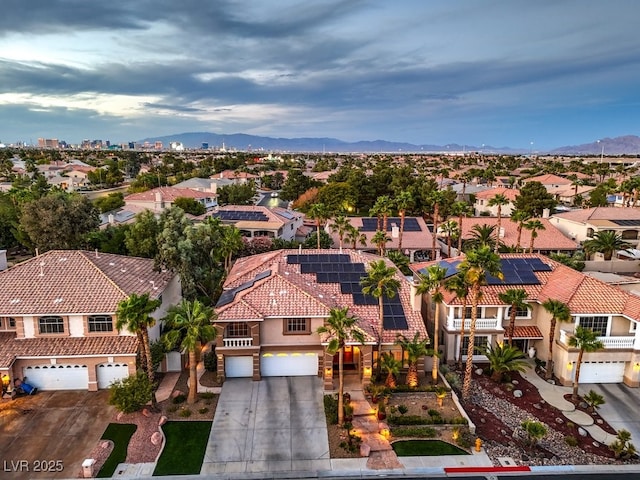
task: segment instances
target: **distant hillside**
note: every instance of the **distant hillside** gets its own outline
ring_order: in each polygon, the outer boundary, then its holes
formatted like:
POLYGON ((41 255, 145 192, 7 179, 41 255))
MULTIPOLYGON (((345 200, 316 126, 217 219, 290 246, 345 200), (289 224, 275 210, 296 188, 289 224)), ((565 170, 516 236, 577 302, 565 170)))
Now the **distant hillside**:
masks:
POLYGON ((577 155, 602 155, 604 146, 604 155, 621 155, 625 154, 632 155, 636 155, 640 153, 640 137, 633 135, 627 135, 614 138, 605 138, 597 142, 573 146, 567 146, 558 148, 548 152, 554 154, 577 155))
MULTIPOLYGON (((479 151, 477 146, 452 144, 443 146, 435 145, 416 145, 408 143, 392 142, 381 140, 369 141, 347 142, 332 138, 277 138, 257 136, 238 133, 226 135, 207 132, 189 132, 179 134, 141 139, 140 142, 151 142, 160 141, 166 146, 173 142, 180 142, 187 148, 201 148, 202 144, 206 143, 211 147, 220 147, 224 144, 225 148, 229 149, 262 151, 315 152, 361 153, 390 152, 444 152, 479 151)), ((510 153, 514 154, 520 152, 506 147, 498 148, 484 146, 482 151, 491 152, 510 153)))

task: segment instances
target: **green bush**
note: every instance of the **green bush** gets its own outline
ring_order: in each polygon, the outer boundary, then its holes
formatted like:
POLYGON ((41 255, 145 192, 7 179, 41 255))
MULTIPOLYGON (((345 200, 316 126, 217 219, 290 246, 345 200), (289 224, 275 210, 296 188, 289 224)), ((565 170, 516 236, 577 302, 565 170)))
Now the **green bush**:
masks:
POLYGON ((324 408, 326 419, 329 424, 338 424, 338 400, 331 395, 324 395, 324 408))
POLYGON ((180 416, 186 418, 190 417, 192 414, 191 410, 187 408, 180 410, 180 416))
POLYGON ((578 445, 578 440, 573 436, 568 436, 564 438, 567 445, 574 447, 578 445))
POLYGON ((399 405, 398 407, 398 411, 403 415, 407 413, 408 411, 408 407, 405 405, 399 405))
POLYGON ((217 372, 217 355, 213 349, 204 354, 203 359, 204 366, 207 371, 212 372, 217 372))
POLYGON ((186 401, 186 397, 184 394, 180 394, 173 398, 172 401, 175 404, 180 404, 185 402, 186 401))
POLYGON ((468 423, 466 419, 462 417, 444 418, 439 415, 437 415, 426 417, 418 415, 408 415, 396 416, 392 415, 387 418, 389 424, 392 425, 402 426, 417 425, 449 424, 460 425, 465 425, 468 423))
POLYGON ((176 405, 172 405, 167 408, 168 413, 169 412, 172 413, 177 411, 178 410, 178 406, 176 405))
POLYGON ((432 417, 439 417, 441 416, 440 412, 434 409, 429 409, 427 413, 432 417))
POLYGON ((157 371, 160 365, 165 356, 166 352, 165 346, 163 342, 159 341, 155 341, 150 343, 150 349, 152 361, 154 372, 158 372, 157 371))
POLYGON ((202 407, 204 408, 201 408, 197 411, 201 414, 205 414, 209 412, 209 409, 206 407, 202 407))
POLYGON ((393 428, 392 431, 393 435, 397 437, 405 437, 428 438, 434 438, 438 436, 437 432, 434 428, 430 427, 419 427, 415 428, 407 427, 399 427, 397 428, 393 428))
POLYGON ((216 395, 212 392, 203 392, 198 394, 200 398, 206 400, 210 400, 214 398, 215 396, 216 395))
POLYGON ((131 413, 141 409, 152 399, 152 385, 147 375, 139 371, 135 376, 131 376, 121 380, 115 381, 110 388, 109 404, 115 406, 116 409, 124 413, 131 413))
POLYGON ((450 373, 445 374, 445 378, 451 387, 458 390, 461 388, 461 382, 459 377, 456 373, 452 372, 448 372, 450 373))

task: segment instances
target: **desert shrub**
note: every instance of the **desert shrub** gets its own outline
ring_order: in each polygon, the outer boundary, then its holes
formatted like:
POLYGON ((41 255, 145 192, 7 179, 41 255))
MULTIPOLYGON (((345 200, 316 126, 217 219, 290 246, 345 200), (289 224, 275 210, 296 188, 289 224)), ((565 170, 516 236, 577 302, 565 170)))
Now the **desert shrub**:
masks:
POLYGON ((181 410, 179 415, 182 417, 186 418, 190 417, 192 413, 190 409, 186 408, 181 410))
POLYGON ((214 350, 211 350, 204 354, 203 359, 204 366, 207 371, 212 372, 216 372, 217 370, 217 357, 214 350))
POLYGON ((399 405, 398 407, 398 411, 403 415, 407 413, 408 411, 408 407, 405 405, 399 405))
POLYGON ((630 432, 624 429, 622 429, 617 432, 616 440, 609 445, 609 449, 613 452, 616 458, 620 458, 625 459, 632 457, 636 454, 636 449, 633 443, 631 443, 631 436, 630 432))
POLYGON ((523 430, 527 436, 527 444, 532 447, 541 439, 547 434, 547 427, 542 423, 538 421, 528 419, 521 422, 521 426, 523 430))
POLYGON ((450 372, 450 369, 448 365, 444 363, 442 363, 439 368, 440 372, 444 375, 445 375, 450 372))
POLYGON ((177 411, 178 410, 178 406, 176 405, 172 405, 167 408, 167 410, 168 412, 173 413, 177 411))
POLYGON ((172 399, 172 402, 175 404, 180 404, 185 402, 186 400, 186 396, 183 394, 179 394, 172 399))
POLYGON ((205 414, 209 412, 209 409, 206 407, 202 407, 204 408, 201 408, 197 411, 201 414, 205 414))
POLYGON ((215 396, 215 394, 211 392, 203 392, 198 394, 201 399, 209 400, 214 398, 215 396))
POLYGON ((578 445, 578 440, 573 436, 566 436, 565 439, 566 444, 570 446, 574 447, 578 445))
POLYGON ((113 382, 110 388, 109 404, 115 406, 116 409, 124 413, 131 413, 140 410, 151 400, 152 394, 152 385, 147 375, 139 371, 135 376, 131 376, 124 379, 113 382))
POLYGON ((570 421, 568 422, 566 423, 568 424, 566 424, 568 428, 574 428, 576 427, 575 423, 574 423, 570 421))
POLYGON ((440 412, 434 409, 429 409, 427 413, 432 417, 437 417, 441 416, 440 412))
POLYGON ((463 448, 468 449, 474 444, 475 440, 475 436, 468 430, 463 430, 455 441, 455 442, 459 447, 463 448))
POLYGON ((456 425, 468 425, 468 420, 465 418, 461 416, 457 417, 453 417, 452 419, 449 419, 447 423, 448 423, 456 425))
POLYGON ((445 374, 445 378, 451 387, 457 390, 461 389, 461 382, 459 377, 456 373, 452 372, 448 372, 450 373, 445 374))
POLYGON ((405 437, 428 438, 434 438, 438 436, 437 432, 434 428, 430 427, 417 427, 413 428, 409 427, 399 427, 392 430, 393 435, 397 437, 405 437))
POLYGON ((326 418, 329 424, 338 424, 338 400, 331 395, 325 395, 323 400, 324 404, 324 409, 326 418))
POLYGON ((150 343, 150 349, 152 361, 154 372, 156 372, 165 356, 166 352, 164 343, 158 340, 150 343))

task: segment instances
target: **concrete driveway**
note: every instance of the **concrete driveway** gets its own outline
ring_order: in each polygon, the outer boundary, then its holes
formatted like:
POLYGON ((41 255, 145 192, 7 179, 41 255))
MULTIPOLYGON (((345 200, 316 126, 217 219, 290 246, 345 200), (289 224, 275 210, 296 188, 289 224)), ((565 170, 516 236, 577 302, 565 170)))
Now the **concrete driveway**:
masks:
POLYGON ((54 392, 40 392, 34 396, 19 398, 13 401, 7 400, 0 401, 0 469, 3 473, 2 477, 10 480, 44 478, 70 478, 77 477, 81 470, 82 461, 88 456, 102 435, 114 412, 113 407, 108 405, 108 391, 93 392, 81 391, 58 391, 54 392))
POLYGON ((229 379, 225 381, 217 406, 210 437, 202 468, 201 474, 256 472, 279 472, 331 470, 326 423, 323 406, 323 393, 321 380, 316 377, 269 377, 257 382, 247 379, 229 379))
POLYGON ((581 384, 579 388, 579 392, 581 396, 592 390, 604 397, 606 403, 599 408, 599 413, 615 430, 626 429, 632 434, 632 442, 637 445, 640 445, 640 400, 640 388, 630 388, 623 384, 581 384))

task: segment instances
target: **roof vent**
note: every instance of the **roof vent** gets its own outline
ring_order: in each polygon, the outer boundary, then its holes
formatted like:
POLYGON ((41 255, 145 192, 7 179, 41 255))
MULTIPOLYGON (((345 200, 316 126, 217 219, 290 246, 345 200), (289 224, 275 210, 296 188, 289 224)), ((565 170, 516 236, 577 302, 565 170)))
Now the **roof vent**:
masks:
POLYGON ((21 302, 21 300, 16 298, 11 300, 10 299, 10 304, 17 304, 21 302))
POLYGON ((55 304, 59 304, 63 302, 63 298, 59 297, 53 300, 54 305, 55 304))

